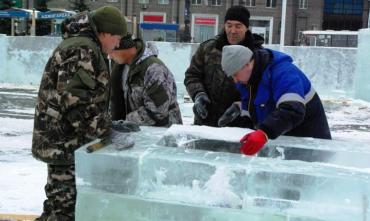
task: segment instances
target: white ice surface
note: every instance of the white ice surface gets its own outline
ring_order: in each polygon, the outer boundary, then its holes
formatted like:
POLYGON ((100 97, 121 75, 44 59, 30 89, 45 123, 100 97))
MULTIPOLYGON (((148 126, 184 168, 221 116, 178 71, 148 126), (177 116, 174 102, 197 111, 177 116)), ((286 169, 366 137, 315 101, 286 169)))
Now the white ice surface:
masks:
MULTIPOLYGON (((36 160, 31 155, 31 144, 32 138, 33 120, 29 119, 0 118, 0 200, 0 213, 14 213, 39 214, 42 210, 42 203, 45 198, 44 189, 46 182, 46 164, 36 160)), ((327 114, 330 126, 334 128, 347 125, 370 125, 370 103, 358 100, 337 100, 325 98, 325 102, 334 102, 337 106, 335 109, 329 110, 327 114)), ((370 131, 347 128, 333 131, 332 134, 334 139, 362 141, 370 142, 370 131)), ((228 137, 234 140, 238 140, 241 134, 240 129, 230 129, 228 134, 224 133, 220 134, 216 132, 220 130, 216 128, 213 130, 215 138, 228 137)), ((183 112, 185 125, 190 125, 192 121, 191 109, 192 103, 181 104, 183 112)))

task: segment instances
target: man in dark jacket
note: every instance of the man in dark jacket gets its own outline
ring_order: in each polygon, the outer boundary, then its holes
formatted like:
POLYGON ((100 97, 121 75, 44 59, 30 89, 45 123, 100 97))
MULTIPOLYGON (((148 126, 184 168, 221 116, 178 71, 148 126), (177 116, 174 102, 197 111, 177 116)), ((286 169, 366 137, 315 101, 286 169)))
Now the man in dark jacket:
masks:
POLYGON ((158 49, 150 42, 145 43, 140 39, 133 40, 129 34, 121 40, 119 47, 112 51, 109 55, 116 63, 113 68, 112 73, 111 111, 113 120, 125 120, 136 123, 140 125, 159 126, 163 126, 167 127, 173 124, 182 124, 180 109, 177 100, 177 90, 174 78, 171 72, 166 66, 158 57, 158 49))
POLYGON ((83 12, 65 20, 62 24, 63 40, 54 51, 45 67, 40 86, 36 105, 32 146, 32 153, 35 158, 48 164, 48 177, 45 189, 47 198, 44 203, 44 212, 36 221, 73 221, 75 215, 76 191, 75 174, 74 151, 79 147, 97 138, 102 138, 109 135, 111 122, 108 111, 109 95, 108 91, 109 75, 105 57, 102 52, 108 53, 119 45, 120 38, 125 35, 127 29, 125 20, 118 9, 114 7, 106 6, 91 12, 83 12))
MULTIPOLYGON (((213 39, 206 41, 201 44, 192 58, 191 63, 186 72, 184 81, 187 91, 194 102, 193 111, 195 116, 194 120, 194 124, 199 125, 217 126, 218 119, 233 102, 240 100, 240 95, 231 79, 225 76, 221 67, 221 54, 222 48, 226 45, 243 45, 253 50, 254 47, 252 34, 249 30, 249 23, 250 13, 244 6, 232 6, 227 11, 225 17, 224 31, 213 39)), ((243 126, 242 119, 238 119, 228 126, 243 126)))
POLYGON ((243 46, 235 45, 223 47, 222 58, 222 67, 228 77, 232 77, 237 87, 241 94, 241 102, 233 103, 219 120, 219 126, 224 126, 233 121, 240 115, 246 115, 250 120, 250 124, 246 126, 257 130, 247 134, 241 139, 242 146, 241 153, 248 155, 253 155, 260 151, 268 139, 274 139, 281 135, 285 135, 301 137, 311 137, 316 138, 331 139, 331 135, 321 100, 302 71, 295 66, 292 62, 292 58, 284 53, 267 49, 256 50, 254 53, 249 49, 243 46))

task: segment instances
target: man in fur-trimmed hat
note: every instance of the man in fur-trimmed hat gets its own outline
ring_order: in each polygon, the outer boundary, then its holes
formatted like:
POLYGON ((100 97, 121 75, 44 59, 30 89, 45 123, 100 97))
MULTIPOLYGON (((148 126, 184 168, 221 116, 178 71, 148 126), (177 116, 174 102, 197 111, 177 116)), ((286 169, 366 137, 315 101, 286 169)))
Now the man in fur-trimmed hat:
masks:
POLYGON ((111 100, 111 112, 113 120, 125 120, 136 123, 140 125, 168 127, 174 124, 182 124, 180 109, 177 100, 177 89, 174 76, 164 63, 158 57, 158 50, 154 44, 138 39, 132 39, 131 35, 127 35, 121 39, 120 45, 113 51, 109 55, 115 62, 112 69, 111 100))

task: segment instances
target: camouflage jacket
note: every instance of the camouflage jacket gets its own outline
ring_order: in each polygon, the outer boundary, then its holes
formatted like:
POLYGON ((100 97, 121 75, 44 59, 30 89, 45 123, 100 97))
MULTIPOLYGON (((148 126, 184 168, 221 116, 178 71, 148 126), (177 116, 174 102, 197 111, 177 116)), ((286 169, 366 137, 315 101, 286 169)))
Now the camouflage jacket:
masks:
POLYGON ((135 122, 141 125, 162 126, 169 126, 173 124, 182 124, 181 114, 177 100, 177 90, 174 77, 170 71, 157 56, 158 52, 157 48, 151 43, 144 44, 142 40, 135 40, 139 52, 130 66, 126 65, 114 65, 112 73, 112 79, 114 79, 112 83, 111 109, 113 120, 124 119, 135 122))
MULTIPOLYGON (((206 119, 202 119, 196 116, 195 115, 194 124, 199 125, 217 126, 218 120, 221 116, 232 103, 240 100, 240 95, 236 88, 232 79, 226 76, 222 70, 221 63, 222 50, 223 46, 228 44, 225 32, 224 33, 212 39, 204 42, 198 47, 196 52, 192 57, 190 65, 186 71, 184 83, 189 94, 194 101, 196 94, 200 92, 205 92, 211 101, 211 103, 207 109, 208 111, 208 115, 206 119)), ((253 49, 253 39, 252 34, 248 31, 245 39, 241 44, 253 49)), ((244 119, 238 119, 228 126, 240 126, 244 125, 244 119)))
POLYGON ((74 164, 74 152, 78 147, 103 135, 108 132, 110 125, 110 120, 108 110, 108 87, 109 75, 106 63, 103 56, 97 36, 96 28, 91 19, 88 13, 81 13, 64 21, 62 25, 63 40, 53 52, 47 63, 42 77, 37 100, 34 121, 34 127, 32 145, 32 154, 36 158, 50 164, 63 165, 74 164))

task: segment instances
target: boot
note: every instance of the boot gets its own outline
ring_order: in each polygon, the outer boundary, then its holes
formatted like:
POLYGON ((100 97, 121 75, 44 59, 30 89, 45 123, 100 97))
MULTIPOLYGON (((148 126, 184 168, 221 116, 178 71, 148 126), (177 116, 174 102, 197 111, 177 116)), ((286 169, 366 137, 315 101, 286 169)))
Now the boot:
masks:
POLYGON ((44 212, 40 215, 41 216, 37 218, 33 221, 47 221, 49 216, 49 214, 47 214, 44 212))
POLYGON ((49 216, 46 221, 74 221, 74 218, 68 216, 57 214, 59 215, 53 214, 49 216))

